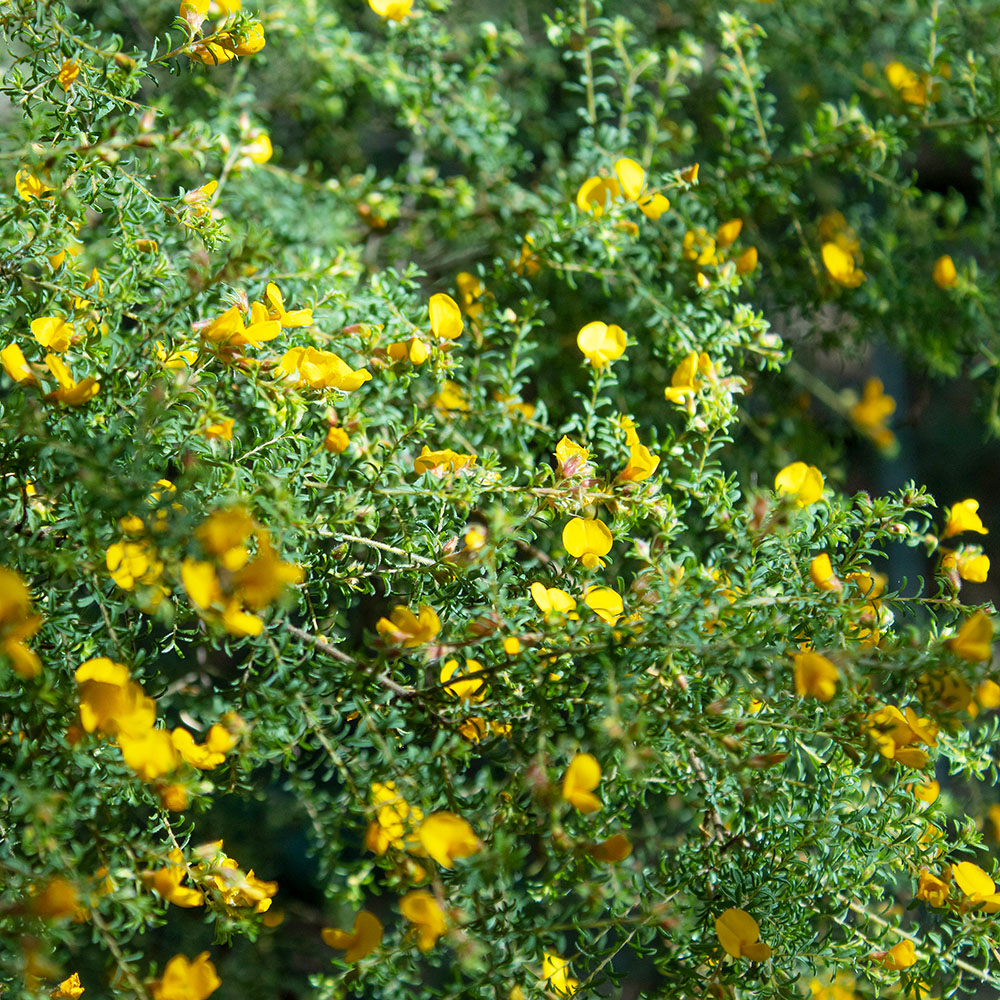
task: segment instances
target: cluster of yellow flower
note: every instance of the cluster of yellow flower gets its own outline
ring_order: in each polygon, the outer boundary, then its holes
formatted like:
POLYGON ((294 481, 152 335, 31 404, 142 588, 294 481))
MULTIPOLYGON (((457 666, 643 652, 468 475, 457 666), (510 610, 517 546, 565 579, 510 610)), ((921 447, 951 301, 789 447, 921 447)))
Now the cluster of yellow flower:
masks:
MULTIPOLYGON (((755 246, 751 246, 739 252, 733 257, 727 253, 740 236, 743 226, 743 219, 735 218, 720 224, 713 237, 704 227, 696 227, 686 232, 682 240, 682 251, 684 258, 692 262, 699 268, 718 268, 732 258, 736 273, 741 276, 752 274, 756 270, 758 263, 758 252, 755 246)), ((699 288, 709 288, 709 280, 700 269, 695 276, 699 288)))
POLYGON ((209 770, 219 765, 237 742, 233 734, 241 725, 236 717, 226 719, 227 726, 216 724, 211 727, 204 744, 198 744, 187 730, 179 726, 171 732, 156 727, 156 705, 139 684, 131 680, 128 668, 104 656, 85 661, 76 671, 81 726, 86 733, 96 733, 111 738, 120 748, 124 762, 143 780, 154 785, 165 807, 178 811, 185 809, 188 802, 188 788, 182 783, 163 783, 160 779, 175 772, 184 762, 199 770, 209 770))
POLYGON ((939 909, 949 904, 964 910, 973 909, 990 914, 1000 912, 1000 896, 997 892, 995 882, 983 869, 971 862, 962 861, 945 867, 940 876, 932 874, 926 870, 920 871, 917 891, 915 897, 939 909), (964 898, 958 904, 951 895, 951 882, 957 885, 964 898))
POLYGON ((245 875, 236 861, 222 852, 223 841, 216 841, 195 849, 195 853, 201 860, 197 866, 188 866, 180 848, 174 848, 168 853, 166 866, 142 873, 142 883, 175 906, 190 908, 205 905, 207 898, 227 907, 240 908, 252 908, 254 913, 265 913, 270 909, 273 897, 278 889, 277 883, 258 879, 251 868, 245 875), (193 885, 181 884, 190 879, 193 885))
POLYGON ((227 631, 235 635, 259 635, 263 629, 263 620, 256 614, 276 601, 286 586, 301 583, 305 576, 300 566, 283 561, 272 546, 269 532, 258 524, 245 509, 237 507, 215 511, 197 530, 196 537, 208 560, 185 559, 181 567, 181 579, 192 603, 205 618, 217 616, 227 631), (256 552, 252 557, 248 543, 252 537, 256 539, 256 552))
MULTIPOLYGON (((422 810, 408 803, 392 781, 372 783, 371 798, 374 814, 365 836, 365 846, 380 856, 392 849, 408 856, 408 877, 417 883, 427 877, 426 868, 409 860, 413 857, 430 857, 443 868, 454 868, 455 861, 478 853, 484 846, 467 821, 452 812, 442 811, 425 816, 422 810)), ((449 922, 443 899, 425 890, 416 889, 402 896, 399 905, 401 914, 413 925, 419 950, 428 951, 447 930, 449 922)), ((588 814, 602 809, 602 803, 594 793, 601 780, 601 767, 591 754, 582 753, 574 756, 563 777, 560 796, 581 813, 588 814)), ((345 951, 344 960, 351 963, 364 959, 381 944, 384 929, 382 923, 370 912, 362 910, 357 914, 351 932, 325 927, 322 932, 323 940, 331 947, 345 951)), ((587 845, 587 853, 598 862, 619 863, 631 854, 632 846, 628 838, 619 832, 601 842, 587 845)), ((554 953, 546 953, 541 978, 559 992, 567 994, 575 991, 576 982, 559 975, 569 964, 554 953)), ((474 698, 483 682, 473 671, 452 682, 457 697, 474 698)), ((450 679, 455 668, 446 663, 450 679)))
POLYGON ((576 194, 576 205, 582 211, 599 218, 609 210, 611 203, 621 199, 637 204, 642 214, 655 222, 670 208, 670 201, 660 192, 647 192, 646 172, 639 163, 627 157, 616 159, 613 167, 615 176, 594 175, 585 180, 576 194))
MULTIPOLYGON (((48 350, 43 359, 48 378, 54 381, 56 388, 46 394, 45 399, 71 406, 81 405, 92 399, 99 392, 100 382, 90 376, 77 383, 69 366, 60 355, 68 350, 74 342, 75 334, 74 324, 63 316, 44 316, 31 321, 31 330, 37 342, 48 350)), ((20 346, 15 342, 0 349, 0 362, 7 374, 14 382, 24 386, 41 386, 40 378, 43 374, 41 366, 29 364, 20 346)), ((86 300, 76 299, 84 307, 90 304, 86 300)))
POLYGON ((821 254, 824 265, 829 275, 837 284, 849 288, 856 288, 866 280, 866 276, 859 266, 862 260, 859 241, 855 230, 849 225, 841 212, 835 211, 826 215, 820 220, 818 229, 821 243, 821 254))
POLYGON ((42 617, 32 612, 30 591, 18 574, 0 565, 0 654, 8 658, 14 671, 25 680, 39 676, 42 668, 39 656, 25 643, 40 629, 42 617))
POLYGON ((182 0, 178 14, 187 22, 193 40, 199 32, 213 5, 222 18, 207 37, 192 44, 188 50, 189 57, 208 65, 216 65, 227 62, 238 56, 248 56, 259 52, 266 44, 263 28, 259 23, 252 24, 244 36, 238 37, 222 29, 227 19, 242 8, 242 0, 182 0))

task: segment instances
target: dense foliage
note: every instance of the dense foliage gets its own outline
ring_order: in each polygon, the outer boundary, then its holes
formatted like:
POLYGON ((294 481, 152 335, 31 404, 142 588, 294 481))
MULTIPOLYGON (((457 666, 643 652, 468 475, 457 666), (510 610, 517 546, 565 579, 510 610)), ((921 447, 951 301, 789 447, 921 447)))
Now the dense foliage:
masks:
POLYGON ((0 206, 0 994, 22 997, 422 997, 501 998, 632 995, 843 1000, 995 991, 997 862, 990 852, 998 706, 984 541, 990 526, 966 491, 934 498, 913 482, 884 496, 844 490, 858 453, 893 455, 895 401, 876 374, 873 348, 976 397, 972 437, 1000 430, 1000 314, 996 130, 1000 121, 1000 2, 814 2, 479 4, 424 0, 277 0, 258 10, 234 0, 110 3, 11 0, 3 4, 4 178, 0 206), (887 556, 903 547, 927 579, 887 576, 887 556))

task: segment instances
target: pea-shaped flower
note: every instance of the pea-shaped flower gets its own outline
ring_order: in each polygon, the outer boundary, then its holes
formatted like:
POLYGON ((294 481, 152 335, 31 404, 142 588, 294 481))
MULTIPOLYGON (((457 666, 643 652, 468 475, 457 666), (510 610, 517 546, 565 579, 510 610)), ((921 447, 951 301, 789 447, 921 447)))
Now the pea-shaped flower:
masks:
POLYGON ((992 644, 994 631, 992 619, 982 611, 978 611, 963 624, 958 633, 947 641, 948 648, 962 659, 971 662, 985 662, 992 658, 992 644))
POLYGON ((610 552, 613 542, 613 537, 607 526, 600 519, 588 518, 574 518, 565 525, 562 534, 562 542, 567 552, 582 561, 585 566, 590 569, 603 565, 602 557, 610 552))
POLYGON ((365 910, 361 910, 355 917, 352 932, 331 928, 322 928, 321 933, 323 941, 332 948, 347 950, 343 960, 352 963, 357 962, 375 950, 381 943, 383 936, 383 926, 376 916, 365 910))
POLYGON ((421 844, 428 854, 443 867, 452 869, 455 858, 464 858, 476 853, 481 849, 482 843, 466 820, 450 812, 442 811, 428 816, 422 823, 417 832, 421 844))
POLYGON ((435 336, 449 341, 458 338, 464 330, 464 324, 460 308, 452 297, 444 293, 439 293, 432 296, 429 301, 429 314, 431 329, 435 336))
POLYGON ((588 753, 576 754, 563 777, 562 796, 581 812, 589 813, 602 809, 602 801, 592 793, 601 780, 601 768, 595 757, 588 753))
POLYGON ((835 665, 828 659, 820 654, 810 651, 806 651, 794 656, 794 681, 797 694, 801 697, 812 697, 825 702, 831 701, 836 692, 836 684, 840 675, 835 665))
POLYGON ((771 956, 771 948, 760 940, 760 927, 751 915, 739 908, 728 908, 715 921, 715 928, 720 942, 727 953, 735 958, 746 958, 751 961, 763 961, 771 956))
POLYGON ((618 358, 624 353, 627 343, 627 333, 617 325, 609 325, 600 321, 595 321, 585 325, 578 333, 577 342, 578 346, 589 362, 595 367, 601 367, 618 358))
POLYGON ((799 507, 806 507, 820 500, 823 494, 824 480, 822 473, 816 467, 797 461, 785 467, 775 476, 775 488, 778 493, 794 498, 799 507))
POLYGON ((418 947, 425 953, 432 949, 438 938, 446 932, 446 926, 443 912, 431 893, 424 890, 416 890, 408 893, 400 899, 400 911, 405 918, 416 926, 418 947))

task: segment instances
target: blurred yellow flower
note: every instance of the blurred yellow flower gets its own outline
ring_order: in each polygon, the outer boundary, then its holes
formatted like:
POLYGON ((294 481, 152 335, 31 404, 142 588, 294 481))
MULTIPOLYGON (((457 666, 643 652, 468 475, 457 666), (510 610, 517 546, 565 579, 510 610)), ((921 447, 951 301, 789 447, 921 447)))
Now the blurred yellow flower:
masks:
POLYGON ((356 963, 371 953, 381 944, 383 936, 383 925, 375 915, 362 909, 355 917, 352 932, 325 927, 321 931, 321 937, 326 944, 333 948, 345 950, 344 960, 349 963, 356 963))
POLYGON ((601 779, 601 769, 595 757, 588 753, 579 753, 573 759, 564 775, 561 796, 581 812, 587 814, 600 810, 603 804, 593 793, 601 779))

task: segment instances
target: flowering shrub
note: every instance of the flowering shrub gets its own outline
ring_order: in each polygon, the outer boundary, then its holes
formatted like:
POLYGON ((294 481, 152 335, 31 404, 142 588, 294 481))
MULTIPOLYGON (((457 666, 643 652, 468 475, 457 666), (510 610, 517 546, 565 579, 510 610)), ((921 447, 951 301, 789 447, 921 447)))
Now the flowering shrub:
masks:
POLYGON ((701 3, 642 7, 603 0, 512 7, 504 24, 443 0, 276 0, 256 9, 235 0, 111 3, 11 0, 0 6, 7 104, 0 230, 0 993, 29 997, 476 997, 609 996, 624 978, 635 996, 852 999, 996 991, 998 805, 989 812, 1000 704, 988 597, 990 512, 958 486, 936 499, 913 481, 870 492, 855 488, 869 455, 901 453, 906 411, 871 346, 973 400, 979 430, 1000 431, 995 141, 999 4, 701 3), (956 182, 934 185, 928 163, 959 163, 956 182))

